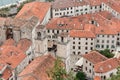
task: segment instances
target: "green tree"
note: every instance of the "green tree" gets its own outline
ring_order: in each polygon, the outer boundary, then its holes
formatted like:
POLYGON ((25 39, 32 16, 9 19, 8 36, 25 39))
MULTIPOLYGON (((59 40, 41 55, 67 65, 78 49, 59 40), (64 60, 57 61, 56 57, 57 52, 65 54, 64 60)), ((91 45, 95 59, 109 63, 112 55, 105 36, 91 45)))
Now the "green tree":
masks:
POLYGON ((67 73, 64 67, 63 68, 63 63, 60 58, 57 58, 55 62, 54 67, 49 70, 48 70, 47 74, 48 72, 48 76, 52 78, 52 80, 74 80, 74 78, 71 72, 68 74, 67 73))
POLYGON ((48 72, 48 76, 52 78, 54 80, 64 80, 65 75, 66 77, 66 72, 62 65, 62 62, 58 57, 57 60, 56 60, 53 68, 49 70, 51 71, 48 72))
POLYGON ((100 53, 108 58, 110 58, 114 57, 114 54, 109 51, 111 50, 107 49, 104 49, 106 50, 100 50, 99 53, 100 53))
POLYGON ((85 80, 85 76, 86 77, 84 73, 85 72, 79 72, 81 71, 77 72, 76 77, 76 79, 74 80, 85 80))

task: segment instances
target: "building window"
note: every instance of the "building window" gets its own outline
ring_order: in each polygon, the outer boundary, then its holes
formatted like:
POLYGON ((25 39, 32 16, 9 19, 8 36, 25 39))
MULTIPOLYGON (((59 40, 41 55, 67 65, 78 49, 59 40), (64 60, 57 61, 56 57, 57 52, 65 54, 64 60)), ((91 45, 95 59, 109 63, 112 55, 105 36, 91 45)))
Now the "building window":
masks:
POLYGON ((39 32, 37 32, 37 37, 38 39, 41 38, 41 33, 39 32))
POLYGON ((79 12, 79 10, 76 10, 76 12, 79 12))
POLYGON ((54 30, 52 30, 52 33, 54 33, 54 30))
POLYGON ((106 48, 109 48, 109 45, 107 45, 106 48))
POLYGON ((87 9, 88 8, 84 9, 87 10, 87 9))
POLYGON ((89 73, 91 73, 91 70, 89 70, 89 73))
POLYGON ((78 55, 80 55, 80 52, 78 52, 78 55))
POLYGON ((92 50, 93 50, 93 47, 89 48, 92 50))
POLYGON ((88 63, 87 59, 86 62, 87 63, 88 63))
POLYGON ((93 43, 90 44, 93 45, 93 43))
POLYGON ((104 40, 102 40, 102 43, 104 43, 104 40))
POLYGON ((75 44, 75 42, 72 43, 75 44))
POLYGON ((95 6, 95 9, 97 9, 97 6, 95 6))
POLYGON ((91 66, 91 62, 89 65, 91 66))
POLYGON ((85 47, 85 51, 86 50, 89 48, 85 47))
POLYGON ((87 67, 85 67, 86 72, 87 71, 87 67))
POLYGON ((99 46, 97 43, 96 48, 100 48, 100 44, 99 46))
POLYGON ((73 53, 75 56, 75 51, 73 53))
POLYGON ((104 48, 104 45, 101 45, 102 48, 104 48))
POLYGON ((112 44, 111 48, 115 48, 114 44, 113 46, 112 44))
POLYGON ((97 43, 99 43, 99 40, 97 40, 97 43))
POLYGON ((48 30, 48 34, 50 31, 51 30, 48 30))
POLYGON ((114 43, 114 40, 112 40, 112 43, 114 43))
POLYGON ((104 76, 104 79, 106 79, 106 76, 104 76))
POLYGON ((87 41, 85 44, 88 45, 87 41))
POLYGON ((79 43, 80 45, 80 42, 79 43))
POLYGON ((79 47, 78 45, 78 49, 81 49, 80 45, 79 47))
POLYGON ((109 43, 109 40, 107 40, 107 43, 109 43))
POLYGON ((75 49, 75 46, 73 46, 73 49, 75 49))
POLYGON ((57 30, 57 34, 59 34, 59 30, 57 30))
POLYGON ((114 35, 111 37, 114 38, 114 35))

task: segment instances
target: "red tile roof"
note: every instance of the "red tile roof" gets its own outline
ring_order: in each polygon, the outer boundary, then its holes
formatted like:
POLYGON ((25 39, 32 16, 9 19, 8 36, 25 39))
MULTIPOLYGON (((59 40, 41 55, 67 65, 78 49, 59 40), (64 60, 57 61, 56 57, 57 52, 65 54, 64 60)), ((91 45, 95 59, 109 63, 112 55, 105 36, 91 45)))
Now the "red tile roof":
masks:
POLYGON ((5 80, 8 80, 12 75, 12 73, 10 69, 6 68, 3 73, 1 77, 2 78, 5 80))
POLYGON ((10 64, 12 68, 16 68, 24 59, 26 57, 25 53, 22 52, 24 51, 22 51, 16 47, 14 46, 8 46, 4 45, 0 47, 0 54, 1 52, 0 57, 0 61, 1 59, 0 63, 4 64, 2 63, 6 64, 10 64), (2 61, 2 62, 1 63, 1 61, 2 61))
POLYGON ((30 18, 33 16, 34 16, 40 19, 41 22, 44 18, 46 14, 50 8, 51 4, 47 2, 39 2, 35 1, 37 2, 33 2, 25 4, 18 14, 17 14, 15 18, 29 19, 30 18))
POLYGON ((61 18, 54 18, 50 20, 52 21, 49 21, 49 22, 46 26, 47 29, 53 29, 62 30, 67 29, 65 30, 78 29, 83 29, 83 26, 81 26, 81 22, 79 21, 77 17, 63 17, 61 18))
POLYGON ((86 5, 86 2, 85 1, 81 1, 81 2, 78 0, 63 0, 65 1, 61 0, 55 0, 52 4, 52 8, 55 9, 61 9, 70 7, 81 6, 86 5))
POLYGON ((3 44, 4 45, 9 45, 7 46, 14 45, 16 44, 15 40, 11 39, 6 40, 3 44))
POLYGON ((18 42, 17 47, 18 48, 24 52, 26 52, 32 44, 32 42, 28 39, 22 39, 18 42))
POLYGON ((73 37, 88 38, 95 38, 95 34, 91 31, 87 31, 79 30, 71 30, 70 32, 70 36, 73 37))
POLYGON ((87 54, 86 54, 82 56, 89 61, 94 64, 107 60, 108 58, 100 54, 100 53, 96 51, 92 51, 87 54))
POLYGON ((108 59, 104 61, 100 62, 96 64, 95 63, 94 69, 96 73, 104 73, 112 70, 118 68, 119 64, 117 59, 115 58, 110 58, 112 59, 108 59))
POLYGON ((47 71, 52 67, 53 67, 55 59, 54 57, 48 54, 49 55, 45 55, 40 57, 35 58, 23 71, 19 74, 19 77, 23 79, 21 80, 36 80, 35 77, 41 80, 50 80, 50 79, 47 74, 47 71), (26 75, 28 76, 25 76, 26 75))

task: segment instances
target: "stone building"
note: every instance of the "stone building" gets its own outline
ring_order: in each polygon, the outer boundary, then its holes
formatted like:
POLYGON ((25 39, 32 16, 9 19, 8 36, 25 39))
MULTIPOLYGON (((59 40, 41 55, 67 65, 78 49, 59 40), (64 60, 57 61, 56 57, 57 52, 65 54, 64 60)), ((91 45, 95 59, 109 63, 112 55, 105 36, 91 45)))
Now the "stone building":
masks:
POLYGON ((100 80, 105 80, 111 77, 113 76, 111 75, 116 75, 117 73, 117 68, 119 67, 119 63, 117 58, 111 58, 109 59, 99 53, 95 51, 93 51, 89 53, 84 55, 83 56, 84 60, 83 58, 83 72, 86 72, 84 73, 88 76, 87 77, 92 79, 97 76, 98 76, 102 79, 100 80))

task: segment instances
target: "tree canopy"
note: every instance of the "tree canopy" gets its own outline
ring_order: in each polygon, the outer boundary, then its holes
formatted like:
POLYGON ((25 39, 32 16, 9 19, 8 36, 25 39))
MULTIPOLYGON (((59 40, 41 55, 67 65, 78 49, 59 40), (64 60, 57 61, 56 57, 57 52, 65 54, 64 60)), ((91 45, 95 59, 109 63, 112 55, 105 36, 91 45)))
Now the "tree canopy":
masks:
POLYGON ((114 57, 114 54, 109 51, 111 50, 108 49, 103 50, 97 51, 108 58, 110 58, 114 57))
POLYGON ((77 72, 76 77, 76 79, 74 80, 85 80, 85 76, 86 77, 84 73, 85 72, 79 72, 81 71, 77 72))

